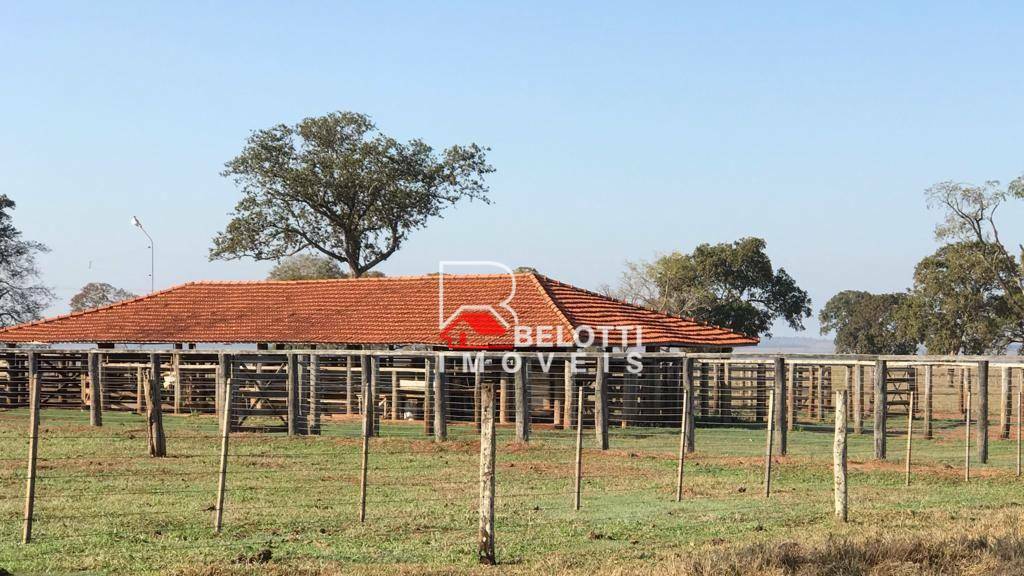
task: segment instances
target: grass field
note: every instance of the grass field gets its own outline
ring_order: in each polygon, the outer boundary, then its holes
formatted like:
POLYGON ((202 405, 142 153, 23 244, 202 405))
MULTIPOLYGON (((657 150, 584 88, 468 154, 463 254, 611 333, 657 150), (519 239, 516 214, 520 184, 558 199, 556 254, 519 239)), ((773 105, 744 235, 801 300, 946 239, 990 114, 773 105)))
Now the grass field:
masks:
MULTIPOLYGON (((820 562, 860 562, 881 573, 933 573, 925 564, 942 560, 909 558, 923 550, 964 550, 963 557, 949 558, 945 574, 1020 568, 1017 536, 1024 484, 1014 476, 1015 442, 993 440, 991 464, 975 466, 976 480, 962 482, 963 429, 942 426, 935 441, 916 440, 914 483, 904 488, 902 470, 904 438, 890 437, 890 461, 882 464, 870 460, 871 436, 850 436, 850 523, 839 527, 832 518, 831 432, 799 430, 790 434, 790 456, 776 459, 772 497, 761 496, 763 430, 724 428, 698 428, 698 451, 687 459, 685 502, 674 503, 676 432, 641 428, 613 429, 610 452, 584 451, 583 510, 572 511, 573 432, 537 429, 529 447, 509 443, 510 429, 500 428, 498 452, 497 569, 475 565, 478 447, 472 427, 452 426, 453 441, 439 446, 423 439, 421 424, 384 423, 382 437, 371 442, 367 523, 357 522, 359 441, 356 421, 328 421, 321 437, 294 438, 263 434, 232 434, 224 533, 212 534, 219 440, 212 416, 165 416, 170 458, 148 459, 141 416, 107 412, 103 428, 90 428, 84 411, 43 411, 34 542, 19 544, 24 490, 27 412, 0 412, 0 519, 0 568, 16 574, 81 572, 219 574, 272 573, 708 573, 836 573, 820 562), (904 549, 904 572, 884 563, 904 549), (965 530, 984 540, 948 541, 965 530)), ((867 573, 851 564, 843 573, 867 573)))

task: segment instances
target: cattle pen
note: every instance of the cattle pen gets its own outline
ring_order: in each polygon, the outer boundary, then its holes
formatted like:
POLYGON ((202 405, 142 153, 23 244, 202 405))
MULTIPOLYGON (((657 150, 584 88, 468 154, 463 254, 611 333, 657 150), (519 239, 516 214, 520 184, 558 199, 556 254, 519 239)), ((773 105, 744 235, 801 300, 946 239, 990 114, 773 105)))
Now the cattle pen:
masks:
POLYGON ((393 504, 417 526, 416 535, 447 530, 474 543, 454 548, 487 564, 524 551, 502 549, 503 534, 539 529, 545 522, 568 523, 612 497, 616 516, 630 496, 697 507, 714 488, 692 477, 714 466, 739 466, 758 485, 742 498, 759 498, 800 488, 787 487, 790 462, 829 473, 831 504, 821 515, 845 520, 859 502, 848 494, 858 482, 847 478, 847 461, 876 464, 908 486, 918 477, 954 471, 960 482, 1020 476, 1022 357, 795 355, 652 352, 632 358, 621 352, 478 352, 330 349, 231 350, 197 349, 67 349, 23 347, 0 350, 0 413, 5 469, 4 550, 19 540, 31 546, 82 539, 81 529, 102 530, 104 523, 90 519, 113 502, 130 502, 132 510, 122 511, 116 537, 149 539, 187 524, 191 530, 173 545, 223 546, 222 531, 255 538, 253 531, 301 530, 322 524, 322 515, 348 519, 349 531, 395 521, 393 504), (299 513, 274 526, 282 507, 299 513), (541 510, 565 507, 555 518, 540 518, 541 510))

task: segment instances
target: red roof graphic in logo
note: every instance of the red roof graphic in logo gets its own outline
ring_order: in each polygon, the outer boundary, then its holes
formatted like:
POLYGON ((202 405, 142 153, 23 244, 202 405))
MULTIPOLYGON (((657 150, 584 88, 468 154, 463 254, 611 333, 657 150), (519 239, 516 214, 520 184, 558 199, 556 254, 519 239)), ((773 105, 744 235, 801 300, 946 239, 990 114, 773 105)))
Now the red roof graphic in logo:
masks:
POLYGON ((476 309, 467 308, 460 311, 448 322, 440 333, 440 337, 451 349, 495 349, 508 347, 493 343, 493 339, 503 336, 509 331, 509 325, 490 307, 476 309))

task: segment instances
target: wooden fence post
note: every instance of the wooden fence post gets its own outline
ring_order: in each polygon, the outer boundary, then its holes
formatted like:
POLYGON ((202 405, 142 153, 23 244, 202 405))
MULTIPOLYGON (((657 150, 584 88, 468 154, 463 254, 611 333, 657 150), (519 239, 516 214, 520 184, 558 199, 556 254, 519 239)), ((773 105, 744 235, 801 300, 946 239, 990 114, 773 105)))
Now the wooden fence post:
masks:
POLYGON ((967 392, 971 385, 970 382, 970 371, 968 367, 960 367, 960 408, 961 412, 965 411, 965 405, 967 392))
POLYGON ((847 456, 847 403, 848 391, 835 391, 835 419, 833 452, 834 462, 834 514, 838 520, 845 523, 848 518, 847 456))
POLYGON ((815 406, 816 420, 820 422, 825 420, 825 413, 824 384, 826 366, 814 366, 812 369, 816 377, 814 382, 815 388, 815 406))
POLYGON ((764 495, 766 498, 770 497, 771 485, 772 458, 773 444, 773 435, 775 427, 775 418, 774 411, 776 410, 775 399, 775 390, 770 388, 769 392, 766 423, 766 439, 764 469, 764 495))
POLYGON ((787 407, 792 400, 787 396, 785 382, 786 362, 781 356, 774 359, 774 409, 772 413, 774 414, 774 427, 778 434, 777 453, 782 456, 786 455, 788 451, 788 438, 786 417, 787 413, 787 407))
POLYGON ((226 386, 226 380, 229 368, 227 356, 223 353, 218 353, 217 367, 215 373, 215 413, 219 421, 223 420, 224 401, 226 386))
POLYGON ((102 403, 103 389, 101 371, 101 360, 100 353, 96 352, 90 352, 88 356, 88 367, 90 386, 90 425, 97 427, 102 426, 102 403))
POLYGON ((874 439, 874 458, 882 460, 886 459, 887 407, 887 362, 879 359, 876 363, 874 379, 874 413, 873 417, 874 439))
POLYGON ((442 353, 438 353, 435 360, 434 397, 434 437, 437 442, 447 442, 447 386, 445 370, 445 359, 442 353))
MULTIPOLYGON (((222 528, 227 476, 229 444, 229 436, 233 426, 233 384, 231 378, 226 378, 223 387, 221 433, 221 451, 220 455, 217 500, 215 508, 215 519, 214 523, 215 533, 220 533, 222 528)), ((223 358, 223 354, 219 356, 223 358)))
POLYGON ((171 354, 171 361, 172 373, 174 381, 174 385, 173 410, 174 414, 180 414, 182 407, 182 391, 180 365, 180 357, 179 353, 175 352, 171 354))
POLYGON ((693 379, 693 359, 689 357, 684 357, 681 371, 682 375, 683 392, 685 400, 683 404, 684 415, 686 422, 685 432, 686 442, 686 451, 690 453, 694 452, 695 448, 695 404, 694 395, 695 389, 693 379))
POLYGON ((987 464, 988 460, 989 448, 988 432, 989 428, 989 410, 988 387, 989 361, 980 361, 978 364, 978 413, 976 419, 977 423, 978 445, 978 457, 981 464, 987 464))
POLYGON ((584 393, 584 389, 581 385, 578 391, 578 395, 576 421, 576 439, 575 462, 574 499, 574 509, 579 510, 581 506, 582 465, 583 425, 584 393))
MULTIPOLYGON (((635 426, 639 405, 639 393, 638 378, 627 369, 625 369, 622 376, 620 418, 620 427, 625 428, 631 424, 635 426)), ((641 367, 642 371, 647 367, 641 367)))
MULTIPOLYGON (((383 406, 379 406, 381 394, 381 386, 380 367, 381 357, 373 356, 370 360, 370 364, 369 369, 370 373, 369 378, 370 401, 374 406, 372 414, 373 416, 371 424, 371 435, 375 437, 380 437, 381 431, 381 419, 386 408, 386 401, 383 406)), ((364 373, 366 370, 366 361, 365 356, 362 362, 364 373)))
MULTIPOLYGON (((770 413, 768 409, 767 404, 769 389, 774 389, 774 380, 769 384, 767 377, 767 369, 765 365, 760 362, 756 363, 752 372, 754 377, 754 390, 753 394, 755 407, 754 412, 754 422, 763 422, 774 425, 774 413, 770 413)), ((741 377, 748 377, 752 373, 744 367, 741 373, 741 377)))
MULTIPOLYGON (((372 391, 372 386, 368 384, 365 377, 366 357, 363 357, 362 366, 364 370, 363 377, 363 398, 361 402, 363 410, 362 434, 359 505, 359 523, 365 522, 367 489, 369 440, 373 433, 374 414, 376 405, 370 398, 372 391)), ((371 374, 375 373, 378 360, 375 356, 370 356, 371 374)))
POLYGON ((564 363, 563 386, 564 405, 563 408, 563 425, 565 429, 571 430, 573 426, 573 415, 575 411, 573 405, 575 398, 574 377, 571 358, 567 357, 564 363))
POLYGON ((531 423, 531 416, 530 387, 528 373, 528 359, 523 355, 520 359, 520 364, 514 375, 514 379, 516 437, 517 442, 529 442, 531 423))
MULTIPOLYGON (((680 443, 678 455, 677 470, 676 497, 676 502, 681 502, 683 493, 683 485, 685 462, 685 455, 688 450, 687 433, 690 418, 689 409, 690 392, 685 386, 683 390, 680 432, 680 443)), ((684 369, 687 362, 690 358, 684 358, 684 369)))
POLYGON ((499 421, 500 424, 508 424, 508 380, 507 376, 503 371, 500 377, 499 384, 498 400, 497 401, 498 405, 499 421))
POLYGON ((965 454, 964 475, 965 481, 969 482, 970 478, 970 458, 971 440, 972 392, 971 387, 967 385, 966 390, 965 429, 965 454))
POLYGON ((434 375, 430 358, 424 358, 424 391, 423 410, 424 432, 427 437, 433 436, 434 432, 434 422, 432 410, 433 406, 433 383, 434 375))
POLYGON ((141 415, 145 413, 145 384, 143 368, 141 366, 136 368, 136 414, 141 415))
POLYGON ((716 388, 715 398, 716 408, 714 413, 718 416, 721 422, 731 422, 732 418, 731 369, 731 364, 727 359, 715 365, 715 390, 716 388))
POLYGON ((1012 417, 1011 382, 1010 368, 1004 365, 1001 370, 1000 434, 1000 439, 1008 439, 1010 435, 1012 417))
POLYGON ((864 433, 863 422, 864 407, 863 405, 864 395, 863 390, 864 386, 863 382, 864 374, 863 366, 858 364, 847 367, 852 373, 852 398, 853 432, 859 435, 864 433))
POLYGON ((158 354, 150 353, 150 377, 147 389, 147 423, 149 454, 154 457, 166 457, 166 442, 162 419, 162 377, 160 359, 158 354))
POLYGON ((798 369, 798 364, 790 364, 787 377, 787 395, 788 401, 786 405, 786 425, 787 431, 793 431, 795 426, 796 416, 796 406, 797 402, 796 393, 796 380, 798 369))
POLYGON ((401 407, 402 401, 400 379, 397 371, 393 370, 391 372, 391 409, 390 411, 391 421, 401 421, 401 407))
POLYGON ((24 511, 23 543, 28 545, 31 541, 33 522, 39 435, 39 428, 41 397, 41 386, 38 374, 38 361, 34 352, 28 352, 28 376, 30 416, 29 421, 29 447, 26 484, 26 495, 24 511))
POLYGON ((607 450, 609 447, 609 439, 608 420, 609 416, 608 407, 607 380, 605 372, 606 366, 606 360, 603 352, 599 352, 596 361, 595 386, 595 435, 600 450, 607 450))
POLYGON ((924 428, 923 433, 925 439, 933 439, 933 400, 934 394, 933 371, 932 365, 926 365, 924 368, 924 393, 923 418, 923 424, 924 428))
POLYGON ((911 474, 912 446, 913 432, 913 419, 915 400, 915 394, 912 390, 909 395, 909 400, 907 426, 906 456, 905 463, 905 485, 910 486, 911 474))
POLYGON ((1024 370, 1022 370, 1021 378, 1018 384, 1017 399, 1016 437, 1016 476, 1020 477, 1022 473, 1022 443, 1022 432, 1024 432, 1024 419, 1024 390, 1024 370))
MULTIPOLYGON (((480 516, 478 546, 478 557, 481 564, 492 565, 496 563, 495 548, 494 514, 496 483, 495 479, 496 449, 495 426, 495 393, 493 381, 480 383, 481 403, 480 470, 480 498, 479 507, 480 516)), ((479 375, 482 370, 482 359, 477 370, 479 375)))
POLYGON ((307 434, 312 435, 321 435, 321 411, 320 374, 320 358, 318 354, 310 354, 309 359, 308 384, 309 392, 309 405, 307 419, 307 434))
POLYGON ((294 436, 299 433, 299 415, 300 411, 299 402, 300 401, 297 365, 297 358, 295 354, 290 353, 286 355, 287 363, 286 397, 287 413, 287 432, 288 436, 294 436))
POLYGON ((474 418, 474 425, 478 433, 481 433, 483 428, 483 405, 484 401, 482 388, 483 386, 484 358, 481 356, 476 364, 476 368, 474 372, 474 404, 473 408, 474 418))
POLYGON ((350 414, 354 413, 354 400, 353 396, 354 374, 353 375, 354 366, 353 357, 349 354, 346 358, 345 400, 345 413, 350 414))

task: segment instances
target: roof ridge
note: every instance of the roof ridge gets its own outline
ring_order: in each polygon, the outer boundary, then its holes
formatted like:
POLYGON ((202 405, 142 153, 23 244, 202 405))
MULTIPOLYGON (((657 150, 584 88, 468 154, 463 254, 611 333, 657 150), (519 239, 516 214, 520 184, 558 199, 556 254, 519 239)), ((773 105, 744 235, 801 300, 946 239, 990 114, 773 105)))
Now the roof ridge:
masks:
POLYGON ((571 330, 576 330, 576 321, 572 318, 570 313, 565 310, 558 301, 557 297, 548 289, 546 282, 541 279, 547 280, 549 278, 537 272, 529 272, 528 274, 536 285, 544 294, 547 298, 546 299, 559 317, 565 322, 567 327, 571 330))
POLYGON ((760 338, 748 336, 737 331, 727 328, 710 324, 706 322, 690 317, 672 314, 656 310, 617 298, 603 294, 584 288, 579 287, 554 279, 545 276, 546 279, 552 283, 567 287, 608 301, 627 306, 640 311, 661 315, 670 318, 691 322, 701 327, 714 329, 724 333, 730 333, 742 337, 760 341, 760 338))
MULTIPOLYGON (((440 278, 441 274, 429 273, 431 274, 363 277, 355 278, 336 278, 285 280, 255 279, 245 280, 202 280, 189 282, 183 285, 195 284, 200 285, 226 285, 249 284, 303 284, 353 282, 370 282, 424 280, 429 280, 440 278)), ((445 274, 444 277, 451 277, 473 279, 495 279, 506 278, 510 275, 503 273, 482 274, 445 274)), ((513 273, 513 276, 522 276, 534 274, 530 272, 513 273)))

